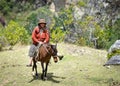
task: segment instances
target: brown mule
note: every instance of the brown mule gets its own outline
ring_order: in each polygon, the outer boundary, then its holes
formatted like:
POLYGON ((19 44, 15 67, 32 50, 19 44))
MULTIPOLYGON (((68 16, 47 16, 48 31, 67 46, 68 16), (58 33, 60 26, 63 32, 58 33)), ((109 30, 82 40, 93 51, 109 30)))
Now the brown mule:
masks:
POLYGON ((34 58, 33 61, 33 65, 32 69, 33 73, 35 68, 35 75, 38 76, 37 69, 37 67, 36 62, 39 61, 41 62, 42 72, 41 78, 42 80, 46 80, 48 78, 46 77, 47 73, 48 65, 51 58, 52 56, 54 60, 54 62, 58 62, 57 54, 57 50, 56 45, 46 44, 42 44, 39 49, 38 52, 39 50, 38 54, 39 53, 37 58, 34 58), (46 66, 45 68, 44 66, 44 62, 46 66))

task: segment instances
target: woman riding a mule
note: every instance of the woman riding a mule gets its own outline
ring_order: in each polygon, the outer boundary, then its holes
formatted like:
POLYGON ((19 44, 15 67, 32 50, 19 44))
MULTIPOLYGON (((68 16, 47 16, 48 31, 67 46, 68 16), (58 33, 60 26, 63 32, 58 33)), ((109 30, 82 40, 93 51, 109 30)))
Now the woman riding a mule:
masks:
MULTIPOLYGON (((33 42, 31 46, 29 51, 30 61, 28 65, 27 66, 27 67, 31 67, 32 66, 33 58, 36 58, 37 57, 39 52, 38 53, 38 49, 42 46, 41 45, 45 44, 49 44, 50 36, 48 29, 46 28, 46 24, 45 19, 40 19, 38 23, 38 26, 35 27, 32 33, 32 40, 33 42)), ((60 59, 63 57, 55 55, 60 59)))

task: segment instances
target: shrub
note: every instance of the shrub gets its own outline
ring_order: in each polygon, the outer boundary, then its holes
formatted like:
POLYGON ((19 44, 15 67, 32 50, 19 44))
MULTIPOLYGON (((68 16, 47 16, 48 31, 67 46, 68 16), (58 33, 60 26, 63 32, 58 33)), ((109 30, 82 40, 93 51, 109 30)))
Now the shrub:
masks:
POLYGON ((0 28, 0 52, 3 48, 4 47, 7 45, 8 45, 8 43, 5 37, 4 36, 4 31, 5 27, 4 29, 1 25, 0 28))
POLYGON ((52 31, 51 34, 51 41, 54 42, 59 42, 63 41, 65 36, 65 32, 64 32, 58 27, 52 31))
POLYGON ((86 5, 87 4, 83 1, 79 1, 77 4, 81 7, 85 7, 86 5))
POLYGON ((13 21, 10 21, 8 25, 4 31, 4 36, 7 40, 11 46, 12 46, 19 42, 24 43, 28 43, 28 38, 29 36, 27 32, 24 27, 22 27, 17 23, 13 21))
POLYGON ((4 36, 0 36, 0 51, 2 51, 3 47, 6 47, 4 46, 8 45, 8 43, 5 37, 4 36))
POLYGON ((50 28, 51 36, 52 37, 51 41, 55 42, 58 41, 59 42, 64 41, 65 35, 69 33, 66 32, 70 32, 69 31, 72 27, 73 21, 72 6, 70 6, 70 7, 65 9, 61 9, 61 11, 56 15, 58 16, 53 16, 53 20, 52 18, 53 21, 50 28))
POLYGON ((86 42, 85 38, 81 37, 76 41, 76 44, 83 46, 87 45, 86 44, 86 42))
POLYGON ((113 52, 107 54, 107 58, 110 59, 111 57, 116 55, 120 55, 120 49, 116 49, 118 50, 114 50, 113 52))

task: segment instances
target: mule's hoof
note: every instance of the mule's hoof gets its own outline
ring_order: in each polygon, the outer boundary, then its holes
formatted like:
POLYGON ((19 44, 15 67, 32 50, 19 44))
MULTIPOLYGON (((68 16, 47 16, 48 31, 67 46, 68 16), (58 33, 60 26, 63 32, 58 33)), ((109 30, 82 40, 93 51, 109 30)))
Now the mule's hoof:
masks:
POLYGON ((38 77, 38 74, 35 74, 36 77, 38 77))
POLYGON ((38 79, 39 77, 40 76, 36 75, 35 78, 38 79))
POLYGON ((41 76, 42 81, 44 79, 42 75, 41 76))
POLYGON ((41 76, 41 79, 44 81, 48 79, 49 78, 41 76))
POLYGON ((32 67, 32 65, 30 64, 28 65, 25 66, 27 67, 32 67))
POLYGON ((44 76, 44 80, 47 80, 49 78, 45 77, 44 76))

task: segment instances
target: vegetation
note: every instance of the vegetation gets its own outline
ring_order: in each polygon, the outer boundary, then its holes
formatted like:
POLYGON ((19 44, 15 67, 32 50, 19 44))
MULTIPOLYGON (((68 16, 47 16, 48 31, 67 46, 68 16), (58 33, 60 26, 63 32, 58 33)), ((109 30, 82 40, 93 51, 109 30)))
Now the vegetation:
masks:
POLYGON ((64 33, 61 29, 57 28, 56 29, 52 31, 51 37, 51 41, 54 42, 62 42, 63 41, 65 36, 65 31, 64 33))
POLYGON ((117 49, 107 54, 107 58, 109 59, 113 56, 120 55, 120 49, 117 49))
POLYGON ((26 2, 23 0, 1 0, 0 3, 1 1, 0 5, 0 9, 2 14, 6 16, 9 16, 14 17, 12 15, 15 14, 14 16, 16 16, 16 14, 16 13, 23 12, 27 11, 29 7, 30 11, 33 7, 32 3, 33 1, 34 0, 30 0, 26 2))
POLYGON ((6 43, 5 39, 6 41, 7 39, 7 44, 11 44, 9 45, 13 46, 17 43, 20 42, 21 44, 25 44, 29 43, 29 37, 28 33, 25 29, 24 27, 20 26, 18 26, 20 25, 13 21, 10 21, 7 27, 5 28, 7 29, 1 29, 1 33, 0 31, 1 35, 0 33, 1 41, 1 45, 4 45, 2 44, 6 45, 4 43, 6 43))
MULTIPOLYGON (((0 36, 0 51, 4 50, 3 49, 3 46, 4 48, 7 44, 7 41, 4 36, 0 36)), ((2 31, 1 30, 1 32, 2 32, 2 31)))

